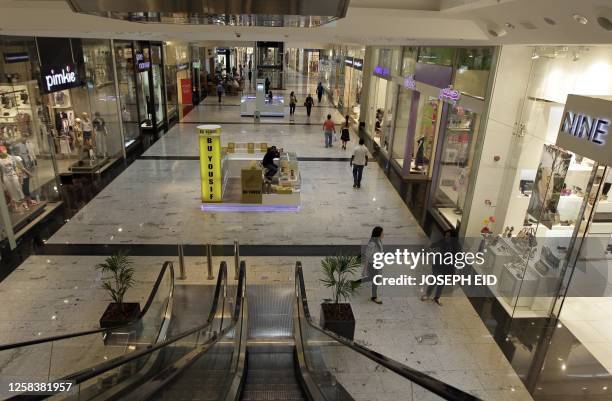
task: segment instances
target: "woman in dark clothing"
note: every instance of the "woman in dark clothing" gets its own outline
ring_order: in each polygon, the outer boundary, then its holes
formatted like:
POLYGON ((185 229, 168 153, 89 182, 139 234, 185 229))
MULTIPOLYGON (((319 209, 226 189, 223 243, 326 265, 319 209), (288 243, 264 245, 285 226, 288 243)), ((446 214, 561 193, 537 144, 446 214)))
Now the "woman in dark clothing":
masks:
POLYGON ((308 95, 305 101, 304 105, 306 108, 308 118, 309 116, 310 118, 312 108, 314 104, 314 100, 310 93, 308 95))
POLYGON ((316 90, 317 95, 318 99, 318 103, 321 103, 322 98, 324 90, 323 86, 321 82, 319 82, 317 87, 316 90))
POLYGON ((346 150, 346 145, 348 141, 350 141, 349 121, 349 117, 347 114, 345 117, 345 122, 342 127, 341 132, 342 149, 346 150))

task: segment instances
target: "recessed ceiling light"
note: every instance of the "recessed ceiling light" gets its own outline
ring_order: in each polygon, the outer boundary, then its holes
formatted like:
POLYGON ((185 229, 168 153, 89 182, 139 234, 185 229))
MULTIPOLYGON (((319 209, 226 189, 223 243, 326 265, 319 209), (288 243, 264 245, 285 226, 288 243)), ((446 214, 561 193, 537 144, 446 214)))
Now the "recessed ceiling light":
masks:
POLYGON ((551 18, 547 17, 542 18, 544 19, 544 20, 547 24, 552 26, 557 24, 556 21, 551 18))
POLYGON ((581 24, 585 25, 588 23, 588 19, 586 17, 579 14, 573 14, 572 18, 573 17, 575 21, 581 24))
POLYGON ((507 32, 504 30, 503 29, 489 28, 488 31, 489 34, 494 37, 501 37, 505 35, 506 35, 507 32))
POLYGON ((606 17, 598 17, 597 20, 598 24, 604 29, 608 31, 612 31, 612 20, 606 17))
POLYGON ((515 29, 516 28, 515 25, 512 24, 508 22, 504 24, 507 28, 511 29, 515 29))

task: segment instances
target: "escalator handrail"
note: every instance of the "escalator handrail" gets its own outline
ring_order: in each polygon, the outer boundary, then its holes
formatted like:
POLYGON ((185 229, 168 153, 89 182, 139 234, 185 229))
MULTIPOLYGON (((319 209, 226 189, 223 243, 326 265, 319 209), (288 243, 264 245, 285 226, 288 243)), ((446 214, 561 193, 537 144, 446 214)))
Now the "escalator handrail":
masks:
POLYGON ((78 337, 86 336, 98 333, 103 333, 108 332, 132 325, 143 319, 150 307, 157 293, 165 274, 166 270, 169 270, 171 278, 171 282, 168 303, 172 302, 174 283, 174 269, 172 261, 165 261, 145 304, 138 316, 129 322, 106 328, 102 328, 83 331, 47 337, 8 344, 0 345, 0 351, 35 345, 78 337))
POLYGON ((301 262, 297 261, 295 269, 295 280, 297 284, 296 289, 298 300, 302 303, 305 317, 309 326, 347 347, 361 354, 380 365, 392 371, 410 381, 426 389, 447 400, 454 401, 480 401, 480 399, 457 388, 424 373, 414 369, 361 345, 320 327, 313 322, 309 311, 301 262))
MULTIPOLYGON (((147 347, 141 350, 130 353, 119 357, 91 368, 88 368, 81 371, 62 378, 60 381, 73 381, 76 385, 97 376, 122 365, 136 359, 159 350, 188 336, 199 331, 205 330, 211 326, 215 317, 219 303, 219 298, 221 294, 221 288, 226 285, 227 271, 226 261, 222 261, 220 267, 216 287, 210 312, 206 322, 198 326, 185 331, 166 340, 147 347)), ((213 339, 221 334, 213 335, 213 339)))

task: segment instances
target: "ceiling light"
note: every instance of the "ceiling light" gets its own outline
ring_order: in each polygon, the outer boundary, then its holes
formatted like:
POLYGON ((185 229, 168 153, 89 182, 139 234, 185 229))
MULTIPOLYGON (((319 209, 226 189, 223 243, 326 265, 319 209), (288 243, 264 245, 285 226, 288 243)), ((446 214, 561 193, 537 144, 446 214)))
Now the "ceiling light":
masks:
POLYGON ((543 18, 545 22, 549 25, 554 26, 552 25, 556 25, 556 21, 551 18, 547 17, 545 17, 543 18))
POLYGON ((504 24, 507 28, 515 30, 514 29, 516 28, 515 25, 512 24, 508 22, 504 24))
POLYGON ((534 50, 531 58, 535 60, 535 59, 539 59, 540 56, 539 55, 535 49, 534 50))
POLYGON ((598 17, 597 20, 598 24, 604 29, 608 31, 612 31, 612 20, 606 17, 598 17))
POLYGON ((588 23, 588 19, 586 17, 579 14, 573 14, 572 18, 573 17, 575 21, 581 24, 585 25, 588 23))
POLYGON ((506 35, 507 32, 505 30, 497 28, 488 28, 488 33, 493 37, 501 37, 505 35, 506 35))

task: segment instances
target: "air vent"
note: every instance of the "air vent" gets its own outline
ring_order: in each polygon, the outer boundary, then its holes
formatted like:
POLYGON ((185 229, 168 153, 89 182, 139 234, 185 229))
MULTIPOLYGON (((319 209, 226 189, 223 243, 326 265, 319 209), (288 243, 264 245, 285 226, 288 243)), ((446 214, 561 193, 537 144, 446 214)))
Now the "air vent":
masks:
POLYGON ((524 22, 520 22, 520 25, 524 27, 526 29, 531 30, 535 30, 539 28, 536 25, 529 21, 522 21, 524 22))
POLYGON ((547 17, 545 17, 543 18, 545 22, 549 25, 553 26, 557 24, 556 21, 551 18, 547 17))
POLYGON ((606 17, 599 17, 598 16, 597 21, 601 28, 602 28, 608 31, 612 31, 612 20, 606 17))

